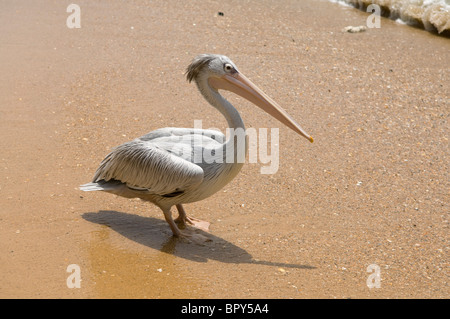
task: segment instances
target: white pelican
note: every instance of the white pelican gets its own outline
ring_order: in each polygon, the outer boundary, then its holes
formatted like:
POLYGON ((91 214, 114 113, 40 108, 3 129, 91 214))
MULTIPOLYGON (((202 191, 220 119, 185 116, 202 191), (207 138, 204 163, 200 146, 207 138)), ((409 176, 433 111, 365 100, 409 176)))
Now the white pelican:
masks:
MULTIPOLYGON (((248 149, 248 141, 234 144, 235 136, 225 141, 225 136, 219 131, 185 128, 161 128, 117 147, 101 162, 91 183, 82 185, 80 189, 84 191, 103 191, 129 198, 139 198, 157 205, 163 211, 164 216, 172 231, 174 236, 179 237, 183 235, 176 223, 183 229, 187 223, 207 230, 209 223, 188 217, 181 204, 199 201, 208 197, 220 190, 237 175, 243 164, 242 162, 225 160, 227 153, 233 152, 231 159, 236 159, 238 152, 245 148, 245 155, 248 149), (222 160, 206 161, 201 155, 200 160, 196 154, 204 154, 204 150, 209 154, 216 154, 222 160), (173 221, 171 209, 175 204, 180 216, 173 221)), ((217 90, 221 89, 233 92, 250 101, 311 142, 314 141, 284 110, 243 75, 229 58, 223 55, 203 54, 196 57, 187 68, 186 74, 188 82, 195 81, 200 92, 209 103, 224 115, 230 128, 244 130, 244 123, 238 112, 217 90)))

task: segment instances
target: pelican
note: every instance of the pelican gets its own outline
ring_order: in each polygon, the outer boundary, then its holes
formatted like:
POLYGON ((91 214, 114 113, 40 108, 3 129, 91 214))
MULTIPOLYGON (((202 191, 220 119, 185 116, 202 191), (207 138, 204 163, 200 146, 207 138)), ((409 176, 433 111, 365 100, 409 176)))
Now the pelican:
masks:
MULTIPOLYGON (((221 189, 235 177, 243 166, 243 162, 236 160, 239 152, 247 154, 249 141, 245 138, 243 143, 235 143, 235 136, 227 137, 219 131, 187 128, 168 127, 156 130, 114 148, 101 163, 95 174, 92 182, 79 186, 82 191, 102 191, 129 198, 138 198, 152 203, 160 208, 175 237, 189 236, 182 232, 188 224, 207 231, 209 223, 187 216, 182 204, 200 201, 212 195, 221 189), (175 205, 180 215, 174 220, 170 209, 175 205), (195 154, 213 154, 216 159, 212 161, 195 154)), ((293 118, 240 72, 234 63, 225 55, 203 54, 194 58, 187 68, 186 77, 189 82, 194 81, 203 97, 226 118, 229 128, 245 130, 243 121, 236 108, 220 94, 219 90, 230 91, 248 100, 312 143, 314 139, 307 134, 293 118)))

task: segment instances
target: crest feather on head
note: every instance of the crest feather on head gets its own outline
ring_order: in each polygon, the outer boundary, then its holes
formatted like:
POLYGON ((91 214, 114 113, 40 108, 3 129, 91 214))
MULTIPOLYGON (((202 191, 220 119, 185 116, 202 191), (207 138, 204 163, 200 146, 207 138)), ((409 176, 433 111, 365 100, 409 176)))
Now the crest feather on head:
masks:
POLYGON ((194 58, 190 65, 188 66, 185 74, 188 81, 190 82, 195 79, 205 66, 209 64, 212 60, 216 58, 214 55, 208 54, 201 54, 194 58))

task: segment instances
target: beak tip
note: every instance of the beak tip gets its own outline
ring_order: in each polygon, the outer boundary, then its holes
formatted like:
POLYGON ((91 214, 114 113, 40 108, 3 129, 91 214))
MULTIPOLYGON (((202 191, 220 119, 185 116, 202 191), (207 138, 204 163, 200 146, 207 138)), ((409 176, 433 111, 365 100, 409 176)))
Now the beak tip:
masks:
POLYGON ((311 143, 315 142, 314 141, 313 137, 309 136, 311 137, 308 138, 311 143))

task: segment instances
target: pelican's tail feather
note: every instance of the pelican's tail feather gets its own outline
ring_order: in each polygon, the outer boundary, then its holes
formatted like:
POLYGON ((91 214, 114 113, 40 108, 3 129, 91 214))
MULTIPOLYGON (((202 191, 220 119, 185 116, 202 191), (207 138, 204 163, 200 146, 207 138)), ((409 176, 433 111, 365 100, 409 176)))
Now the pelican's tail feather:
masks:
POLYGON ((96 183, 89 183, 81 185, 80 186, 80 190, 85 191, 104 191, 104 189, 100 184, 96 183))
POLYGON ((81 185, 80 186, 80 190, 85 191, 103 191, 115 194, 121 196, 129 198, 133 198, 137 196, 136 190, 128 188, 126 184, 120 181, 112 179, 108 181, 102 180, 81 185))
POLYGON ((108 181, 102 180, 98 180, 100 181, 88 183, 86 184, 80 185, 80 190, 85 191, 111 191, 119 189, 125 186, 125 184, 117 180, 112 180, 108 181))

